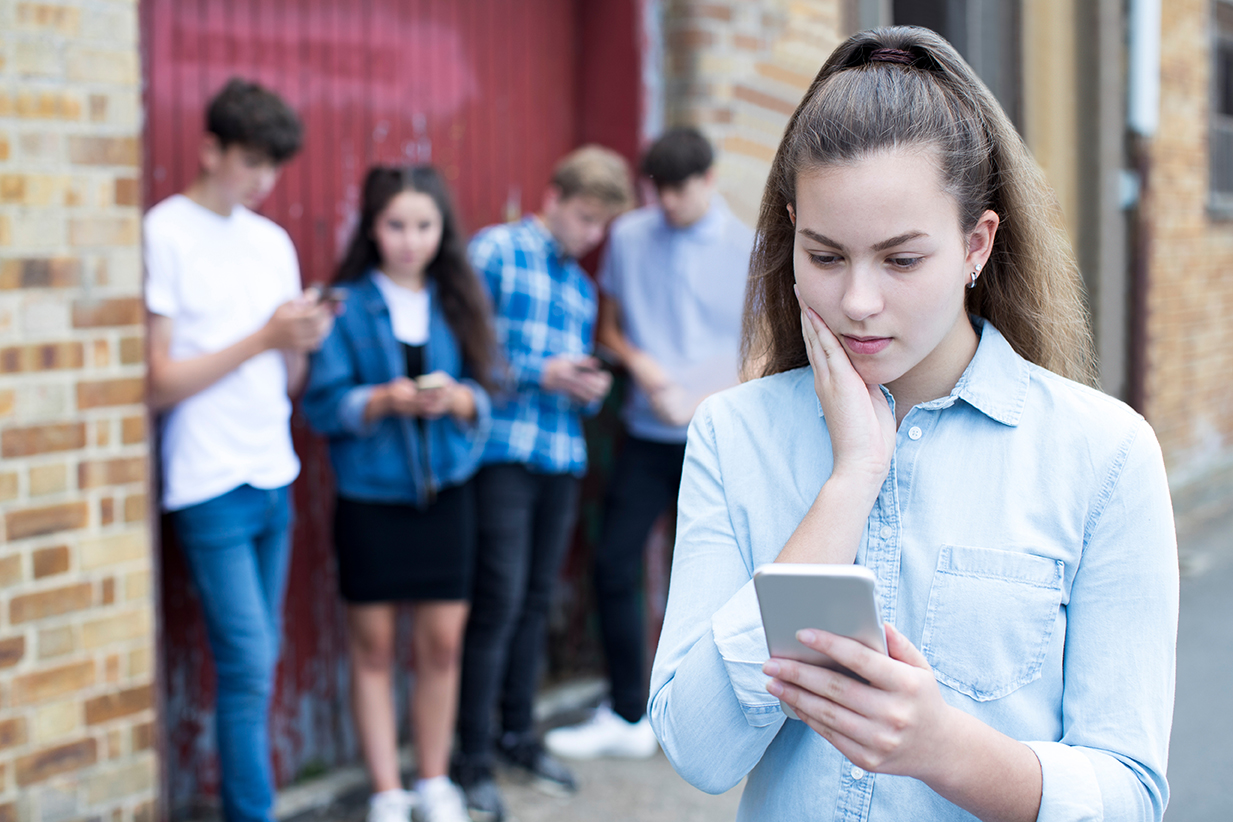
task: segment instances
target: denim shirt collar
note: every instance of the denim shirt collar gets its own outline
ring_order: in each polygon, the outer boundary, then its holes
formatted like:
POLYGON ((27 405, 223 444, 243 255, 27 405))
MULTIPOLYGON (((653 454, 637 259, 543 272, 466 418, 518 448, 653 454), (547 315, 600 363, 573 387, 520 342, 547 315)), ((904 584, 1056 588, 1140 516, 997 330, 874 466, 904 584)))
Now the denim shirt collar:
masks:
MULTIPOLYGON (((963 400, 995 421, 1013 427, 1019 424, 1027 398, 1030 379, 1030 364, 1015 352, 1003 335, 988 320, 972 315, 971 320, 980 337, 976 353, 948 396, 919 404, 920 409, 938 410, 950 407, 958 400, 963 400)), ((879 386, 893 409, 895 400, 885 386, 879 386)), ((824 416, 820 400, 816 404, 819 418, 824 416)))

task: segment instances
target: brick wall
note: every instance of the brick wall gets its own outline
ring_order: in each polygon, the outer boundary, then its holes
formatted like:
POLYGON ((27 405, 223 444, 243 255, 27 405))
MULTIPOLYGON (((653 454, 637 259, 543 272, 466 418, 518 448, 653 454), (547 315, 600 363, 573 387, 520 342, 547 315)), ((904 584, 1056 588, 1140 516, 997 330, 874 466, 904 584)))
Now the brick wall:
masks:
POLYGON ((1160 438, 1176 495, 1184 509, 1189 498, 1214 495, 1226 498, 1233 490, 1233 274, 1233 220, 1216 218, 1208 213, 1208 125, 1211 70, 1211 0, 1170 0, 1162 10, 1161 128, 1149 148, 1150 164, 1148 196, 1144 206, 1150 239, 1147 331, 1146 414, 1160 438))
POLYGON ((670 125, 695 125, 704 131, 718 149, 717 168, 720 190, 737 216, 753 227, 767 174, 787 122, 824 60, 842 40, 844 3, 837 0, 767 0, 763 2, 679 0, 665 0, 663 7, 665 121, 670 125))
POLYGON ((148 820, 154 815, 153 616, 147 498, 147 468, 139 234, 138 173, 142 123, 135 1, 68 0, 54 5, 0 0, 0 530, 0 820, 148 820))

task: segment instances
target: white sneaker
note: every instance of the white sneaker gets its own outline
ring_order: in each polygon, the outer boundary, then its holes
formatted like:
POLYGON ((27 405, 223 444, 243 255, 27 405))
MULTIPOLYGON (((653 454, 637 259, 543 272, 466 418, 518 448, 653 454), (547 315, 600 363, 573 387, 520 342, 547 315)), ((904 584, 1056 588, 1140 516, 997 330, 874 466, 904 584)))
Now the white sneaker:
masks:
POLYGON ((464 797, 459 787, 449 780, 430 781, 419 794, 419 802, 414 817, 422 822, 470 822, 470 818, 466 810, 464 797))
POLYGON ((374 794, 370 799, 366 822, 409 822, 412 808, 416 803, 416 794, 403 790, 390 790, 374 794))
POLYGON ((658 742, 645 714, 638 722, 632 723, 615 714, 608 705, 604 704, 597 708, 591 719, 578 725, 552 730, 545 735, 544 743, 548 750, 559 757, 577 759, 589 759, 607 757, 642 759, 654 755, 658 748, 658 742))

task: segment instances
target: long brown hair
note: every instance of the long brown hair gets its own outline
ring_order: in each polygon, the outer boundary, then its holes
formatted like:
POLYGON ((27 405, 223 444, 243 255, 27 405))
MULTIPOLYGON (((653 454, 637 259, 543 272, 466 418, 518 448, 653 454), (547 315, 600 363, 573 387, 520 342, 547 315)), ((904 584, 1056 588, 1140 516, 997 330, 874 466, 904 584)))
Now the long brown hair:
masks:
POLYGON ((425 269, 426 276, 436 284, 436 296, 448 324, 459 343, 465 363, 471 375, 490 392, 495 389, 496 341, 491 319, 492 311, 485 292, 467 259, 463 232, 455 213, 445 181, 436 169, 430 166, 396 167, 377 166, 370 169, 364 181, 360 221, 334 277, 335 284, 354 281, 382 263, 380 253, 374 237, 374 229, 378 217, 398 194, 405 192, 423 193, 432 198, 442 217, 442 234, 437 253, 425 269))
POLYGON ((790 120, 774 160, 762 200, 743 322, 742 354, 747 375, 766 376, 809 364, 800 328, 800 307, 793 291, 794 229, 786 206, 795 205, 797 176, 804 170, 855 162, 873 153, 903 146, 920 146, 935 150, 945 191, 957 202, 962 233, 971 232, 986 209, 998 213, 1000 224, 986 269, 966 296, 966 310, 991 322, 1022 357, 1059 374, 1087 384, 1095 384, 1094 360, 1081 279, 1051 188, 996 99, 949 43, 931 30, 913 27, 893 27, 860 32, 839 46, 826 61, 790 120))

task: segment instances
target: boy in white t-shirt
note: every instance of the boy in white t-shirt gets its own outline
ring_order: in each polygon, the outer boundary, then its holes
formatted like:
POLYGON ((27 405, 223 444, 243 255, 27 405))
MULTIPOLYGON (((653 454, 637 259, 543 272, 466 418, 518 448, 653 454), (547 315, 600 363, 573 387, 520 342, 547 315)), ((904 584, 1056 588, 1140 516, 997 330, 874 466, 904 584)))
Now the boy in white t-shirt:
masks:
POLYGON ((149 313, 149 403, 162 416, 162 507, 169 512, 201 599, 217 674, 216 728, 224 815, 228 822, 272 819, 273 787, 268 738, 268 710, 280 640, 280 616, 289 556, 289 486, 300 470, 289 433, 290 398, 302 386, 307 368, 306 353, 318 347, 333 323, 332 303, 320 301, 316 289, 302 290, 295 248, 285 230, 253 211, 274 187, 280 168, 301 147, 302 127, 297 115, 275 94, 254 84, 233 78, 208 105, 197 179, 183 192, 158 203, 145 217, 146 302, 149 313))

